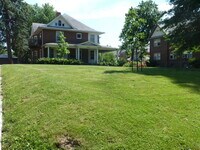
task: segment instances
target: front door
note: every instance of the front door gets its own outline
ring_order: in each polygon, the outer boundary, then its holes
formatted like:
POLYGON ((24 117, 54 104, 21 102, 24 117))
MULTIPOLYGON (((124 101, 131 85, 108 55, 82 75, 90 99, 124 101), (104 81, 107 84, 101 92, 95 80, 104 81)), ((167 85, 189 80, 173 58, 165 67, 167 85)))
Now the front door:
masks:
POLYGON ((88 61, 90 64, 95 64, 96 63, 95 58, 95 50, 89 50, 88 61))

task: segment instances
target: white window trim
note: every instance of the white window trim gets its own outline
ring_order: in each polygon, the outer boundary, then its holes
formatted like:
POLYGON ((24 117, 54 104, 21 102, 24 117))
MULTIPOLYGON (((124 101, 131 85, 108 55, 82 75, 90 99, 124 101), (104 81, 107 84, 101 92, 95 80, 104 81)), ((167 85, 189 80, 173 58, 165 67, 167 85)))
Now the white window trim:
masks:
POLYGON ((76 39, 82 39, 82 33, 76 33, 76 39), (80 35, 80 37, 77 36, 80 35))
POLYGON ((154 53, 153 56, 154 60, 159 61, 161 60, 161 53, 154 53), (159 57, 158 58, 158 56, 159 56, 159 57))
POLYGON ((154 47, 159 47, 161 44, 161 39, 159 38, 155 39, 154 40, 154 47))

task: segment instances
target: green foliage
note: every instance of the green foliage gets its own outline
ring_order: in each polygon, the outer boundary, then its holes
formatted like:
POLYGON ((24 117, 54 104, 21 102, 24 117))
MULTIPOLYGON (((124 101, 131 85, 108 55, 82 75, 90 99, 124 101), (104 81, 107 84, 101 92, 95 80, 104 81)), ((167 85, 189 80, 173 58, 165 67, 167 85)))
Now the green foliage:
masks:
POLYGON ((200 68, 200 58, 191 58, 190 60, 189 58, 189 63, 192 67, 196 68, 200 68))
POLYGON ((156 4, 151 0, 147 1, 143 1, 137 6, 139 7, 133 8, 131 7, 126 15, 124 27, 123 26, 122 32, 120 36, 120 40, 122 41, 122 47, 126 49, 129 49, 130 47, 135 49, 139 47, 143 47, 148 43, 148 39, 150 35, 153 28, 157 22, 160 17, 161 13, 162 12, 159 12, 156 4))
POLYGON ((31 7, 26 3, 20 0, 2 0, 1 3, 1 11, 0 18, 1 26, 0 24, 1 32, 1 39, 4 40, 6 39, 8 56, 11 63, 12 63, 12 55, 11 48, 14 52, 14 56, 15 54, 17 56, 19 61, 22 62, 27 62, 28 58, 29 57, 30 57, 29 53, 30 53, 28 45, 29 31, 30 26, 29 26, 31 11, 31 7))
POLYGON ((58 47, 54 48, 57 50, 57 55, 59 58, 63 58, 68 54, 71 52, 68 50, 68 44, 65 40, 66 38, 62 32, 60 32, 59 35, 58 47))
POLYGON ((200 1, 198 0, 170 0, 170 5, 171 3, 174 7, 170 10, 168 12, 169 17, 164 20, 165 28, 170 31, 167 37, 168 40, 175 51, 180 54, 189 49, 200 46, 200 39, 199 41, 200 34, 200 30, 199 26, 200 22, 200 1))
POLYGON ((42 6, 38 6, 38 4, 33 5, 31 6, 32 8, 33 13, 31 15, 32 20, 31 23, 32 25, 32 22, 43 23, 45 24, 48 23, 53 20, 56 16, 56 11, 55 11, 53 6, 48 3, 43 4, 42 6))
POLYGON ((117 66, 118 64, 116 59, 116 55, 115 57, 114 53, 110 52, 112 53, 102 53, 99 58, 99 65, 108 66, 117 66))
POLYGON ((75 59, 71 59, 57 58, 41 58, 35 63, 40 64, 54 64, 69 65, 80 65, 84 63, 79 60, 75 59))
POLYGON ((134 53, 138 54, 135 56, 138 58, 139 54, 141 59, 143 58, 146 51, 146 49, 145 48, 148 43, 149 38, 153 28, 156 24, 161 15, 161 13, 158 9, 157 5, 151 0, 147 1, 143 1, 135 8, 133 8, 131 7, 126 15, 124 27, 123 26, 122 32, 120 35, 120 39, 122 42, 122 49, 129 50, 131 49, 132 53, 132 61, 134 57, 134 53))
POLYGON ((127 59, 123 58, 121 58, 117 60, 118 66, 123 66, 126 62, 127 64, 127 59))

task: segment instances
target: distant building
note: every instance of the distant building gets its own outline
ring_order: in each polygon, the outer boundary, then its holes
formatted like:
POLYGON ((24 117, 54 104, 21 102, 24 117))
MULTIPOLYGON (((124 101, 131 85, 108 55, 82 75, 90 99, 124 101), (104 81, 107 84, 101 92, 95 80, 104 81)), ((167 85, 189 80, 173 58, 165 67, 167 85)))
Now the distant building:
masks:
POLYGON ((167 67, 180 65, 181 62, 181 65, 184 65, 188 63, 188 59, 193 57, 197 57, 200 58, 200 53, 185 52, 181 58, 176 57, 176 56, 170 48, 170 43, 167 42, 164 37, 166 34, 158 25, 154 30, 150 38, 150 60, 156 62, 156 63, 158 66, 162 66, 167 67))

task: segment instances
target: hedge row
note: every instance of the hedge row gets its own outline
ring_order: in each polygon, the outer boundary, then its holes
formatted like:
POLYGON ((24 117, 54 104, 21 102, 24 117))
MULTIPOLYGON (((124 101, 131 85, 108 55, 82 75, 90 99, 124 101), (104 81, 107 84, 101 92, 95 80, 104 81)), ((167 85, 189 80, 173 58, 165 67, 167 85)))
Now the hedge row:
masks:
POLYGON ((58 58, 41 58, 39 59, 38 59, 36 63, 39 64, 55 64, 70 65, 79 65, 83 64, 83 62, 79 60, 74 59, 70 59, 58 58))
POLYGON ((191 58, 190 60, 189 58, 189 63, 192 67, 196 68, 200 68, 200 58, 191 58))

